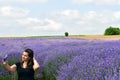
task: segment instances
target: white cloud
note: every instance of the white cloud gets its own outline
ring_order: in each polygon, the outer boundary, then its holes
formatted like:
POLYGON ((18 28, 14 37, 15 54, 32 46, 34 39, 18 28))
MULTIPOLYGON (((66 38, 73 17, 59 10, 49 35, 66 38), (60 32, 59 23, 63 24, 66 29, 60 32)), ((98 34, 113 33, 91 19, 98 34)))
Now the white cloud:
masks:
POLYGON ((98 16, 96 12, 94 11, 90 11, 88 12, 84 15, 83 19, 91 20, 96 19, 94 18, 98 16))
POLYGON ((110 11, 103 12, 105 11, 101 12, 94 11, 90 11, 88 12, 82 16, 82 20, 85 22, 89 23, 96 24, 96 28, 98 24, 98 27, 100 24, 104 25, 102 24, 106 25, 104 24, 110 24, 115 22, 118 20, 115 19, 114 12, 110 11), (106 14, 107 14, 107 15, 106 16, 106 14))
POLYGON ((94 0, 72 0, 73 3, 78 4, 85 4, 90 3, 94 0))
POLYGON ((26 19, 22 19, 16 20, 18 25, 22 25, 25 26, 29 25, 38 24, 39 23, 40 25, 42 21, 36 18, 24 18, 26 19))
POLYGON ((36 26, 36 25, 31 27, 31 29, 36 30, 46 30, 50 31, 48 30, 53 31, 59 30, 64 26, 62 24, 52 20, 46 19, 44 21, 43 19, 43 24, 41 26, 41 24, 36 26))
POLYGON ((116 11, 118 12, 114 12, 113 16, 117 19, 120 20, 120 11, 116 11))
POLYGON ((53 16, 58 17, 59 15, 59 18, 68 19, 72 20, 73 19, 77 19, 81 17, 81 15, 79 11, 77 10, 63 10, 65 11, 57 12, 53 13, 53 16))
POLYGON ((3 17, 1 16, 6 17, 11 17, 15 18, 20 17, 24 17, 28 15, 30 11, 29 10, 20 8, 8 6, 3 6, 5 7, 0 7, 0 16, 3 17))
POLYGON ((94 0, 93 3, 97 5, 119 5, 119 3, 118 3, 120 0, 94 0))
MULTIPOLYGON (((58 13, 58 11, 55 16, 57 17, 53 20, 53 18, 49 19, 30 18, 25 18, 17 19, 15 23, 15 21, 8 23, 6 23, 10 21, 8 21, 5 23, 10 25, 8 26, 12 26, 13 25, 17 27, 19 26, 19 27, 27 29, 34 31, 38 31, 42 32, 46 31, 50 32, 48 31, 68 31, 68 32, 70 31, 72 35, 72 32, 78 34, 76 33, 81 33, 88 34, 86 33, 92 34, 97 33, 95 34, 103 33, 103 32, 105 29, 105 27, 113 26, 113 27, 117 25, 117 26, 120 25, 119 23, 120 17, 120 11, 113 12, 111 11, 89 11, 85 13, 82 13, 78 10, 64 10, 58 13)), ((1 24, 3 25, 2 22, 1 24)))
POLYGON ((55 19, 54 17, 48 18, 50 19, 42 18, 44 19, 36 18, 28 18, 24 17, 20 18, 16 18, 12 20, 2 21, 2 19, 0 19, 1 21, 0 20, 0 25, 5 26, 14 26, 14 28, 18 29, 18 27, 22 29, 26 29, 23 31, 29 31, 36 32, 37 35, 37 32, 45 33, 50 34, 47 32, 51 32, 55 33, 58 32, 59 34, 60 30, 62 32, 67 31, 71 33, 69 34, 79 34, 77 33, 82 34, 102 34, 104 32, 105 28, 111 26, 116 27, 120 25, 119 23, 120 17, 120 11, 114 11, 116 12, 110 11, 93 11, 93 10, 83 13, 81 11, 77 10, 64 10, 60 12, 56 12, 54 13, 55 19), (6 24, 8 25, 3 25, 6 24))
POLYGON ((14 2, 23 3, 45 3, 49 0, 0 0, 0 2, 7 2, 11 3, 9 2, 16 3, 14 2))
POLYGON ((94 10, 83 13, 81 11, 77 10, 75 10, 76 14, 75 12, 74 14, 74 10, 64 10, 62 11, 58 13, 58 11, 55 15, 57 21, 59 18, 59 22, 60 21, 65 25, 63 26, 68 26, 64 29, 69 32, 69 31, 73 33, 77 33, 75 34, 79 33, 88 34, 86 33, 93 34, 99 34, 104 32, 105 28, 110 26, 117 27, 119 24, 120 26, 119 20, 120 22, 120 11, 92 11, 94 10), (74 30, 73 28, 74 26, 74 30))
POLYGON ((73 3, 78 4, 89 4, 102 5, 120 5, 120 0, 72 0, 73 3))
POLYGON ((43 20, 35 18, 29 18, 25 19, 17 20, 17 23, 22 26, 25 26, 32 30, 52 30, 55 31, 53 30, 58 30, 62 28, 64 26, 62 24, 52 20, 48 19, 43 19, 43 20))
POLYGON ((92 23, 97 22, 106 24, 104 23, 110 23, 116 21, 116 19, 120 19, 120 11, 112 12, 114 11, 89 11, 85 13, 83 13, 78 10, 66 10, 62 11, 58 13, 59 12, 55 13, 55 15, 56 19, 60 19, 63 20, 63 18, 66 22, 66 20, 69 21, 75 21, 76 23, 76 20, 80 21, 81 23, 86 22, 94 22, 92 23))

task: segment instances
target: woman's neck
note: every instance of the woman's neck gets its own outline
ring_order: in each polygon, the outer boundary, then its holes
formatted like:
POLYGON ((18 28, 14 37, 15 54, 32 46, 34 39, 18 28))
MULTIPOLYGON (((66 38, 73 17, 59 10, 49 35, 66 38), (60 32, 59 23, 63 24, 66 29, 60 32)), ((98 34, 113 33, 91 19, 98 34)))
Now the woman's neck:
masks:
POLYGON ((23 68, 27 68, 27 63, 28 62, 24 61, 22 66, 23 68))

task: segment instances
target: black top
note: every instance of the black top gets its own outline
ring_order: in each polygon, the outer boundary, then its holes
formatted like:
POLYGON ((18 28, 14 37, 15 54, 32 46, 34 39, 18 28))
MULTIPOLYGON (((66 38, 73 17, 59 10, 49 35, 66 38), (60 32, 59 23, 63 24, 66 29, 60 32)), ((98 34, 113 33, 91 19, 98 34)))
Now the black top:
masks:
POLYGON ((34 69, 32 68, 24 68, 22 67, 20 62, 18 62, 17 64, 16 62, 18 76, 18 80, 34 80, 34 69))

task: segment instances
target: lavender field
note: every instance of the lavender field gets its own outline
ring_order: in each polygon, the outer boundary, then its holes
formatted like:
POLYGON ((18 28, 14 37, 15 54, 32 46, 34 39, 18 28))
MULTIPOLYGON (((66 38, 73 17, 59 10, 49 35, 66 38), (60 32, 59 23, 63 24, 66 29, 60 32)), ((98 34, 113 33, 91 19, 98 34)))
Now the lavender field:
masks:
POLYGON ((17 78, 15 73, 11 73, 5 70, 2 64, 2 59, 5 54, 8 54, 9 56, 8 60, 9 64, 12 64, 20 60, 21 59, 21 55, 24 50, 24 49, 29 48, 33 49, 35 53, 35 57, 38 61, 40 65, 40 69, 37 75, 36 76, 37 78, 41 78, 44 80, 120 80, 120 69, 120 40, 95 40, 88 40, 77 38, 78 39, 68 38, 1 38, 0 41, 0 80, 16 80, 16 78, 17 78))

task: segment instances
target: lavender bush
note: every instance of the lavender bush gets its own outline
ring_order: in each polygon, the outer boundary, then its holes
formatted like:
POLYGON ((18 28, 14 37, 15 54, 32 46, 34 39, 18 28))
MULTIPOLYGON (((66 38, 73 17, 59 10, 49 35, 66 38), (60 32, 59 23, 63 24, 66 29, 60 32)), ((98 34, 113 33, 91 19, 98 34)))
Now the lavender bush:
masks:
MULTIPOLYGON (((25 50, 23 49, 29 48, 33 49, 35 53, 35 57, 38 61, 40 65, 40 69, 37 75, 35 75, 39 78, 43 78, 45 80, 120 80, 120 71, 119 73, 120 65, 120 51, 119 47, 120 43, 120 40, 113 41, 91 40, 80 39, 60 38, 2 38, 0 40, 0 50, 1 48, 0 57, 0 62, 1 62, 2 59, 5 54, 8 54, 9 56, 8 61, 10 65, 18 61, 20 61, 22 52, 25 50)), ((10 73, 4 69, 3 65, 0 63, 0 74, 0 80, 16 80, 16 76, 13 76, 13 73, 10 73)))

